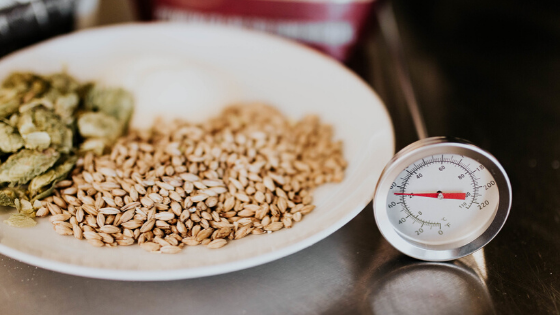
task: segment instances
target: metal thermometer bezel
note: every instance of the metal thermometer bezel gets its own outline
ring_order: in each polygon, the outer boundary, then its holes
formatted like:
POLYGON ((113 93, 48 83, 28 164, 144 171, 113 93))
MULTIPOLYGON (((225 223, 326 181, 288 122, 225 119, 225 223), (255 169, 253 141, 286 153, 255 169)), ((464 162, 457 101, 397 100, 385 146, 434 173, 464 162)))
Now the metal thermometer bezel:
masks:
POLYGON ((428 261, 444 261, 453 260, 470 254, 485 246, 498 234, 508 217, 511 206, 512 194, 510 181, 504 169, 494 156, 465 140, 451 137, 431 137, 414 142, 397 153, 387 165, 382 173, 377 185, 373 205, 376 223, 381 233, 390 244, 402 253, 415 258, 428 261), (486 230, 480 235, 466 244, 451 248, 446 245, 427 245, 404 238, 395 229, 389 220, 387 210, 387 199, 391 184, 403 170, 419 159, 435 154, 453 154, 466 156, 484 165, 495 179, 499 193, 499 200, 495 216, 486 230))

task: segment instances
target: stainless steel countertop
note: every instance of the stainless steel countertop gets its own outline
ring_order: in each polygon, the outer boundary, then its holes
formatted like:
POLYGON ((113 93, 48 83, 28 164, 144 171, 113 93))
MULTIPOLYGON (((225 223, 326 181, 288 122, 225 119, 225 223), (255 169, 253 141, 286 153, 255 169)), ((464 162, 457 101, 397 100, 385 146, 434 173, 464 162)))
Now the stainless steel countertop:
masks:
MULTIPOLYGON (((409 63, 414 84, 431 135, 452 135, 468 139, 493 153, 502 163, 511 178, 514 197, 510 218, 500 234, 483 251, 450 263, 425 263, 404 256, 395 250, 382 238, 375 224, 370 203, 355 219, 326 239, 291 256, 260 266, 219 276, 168 282, 124 282, 89 279, 46 271, 0 255, 0 314, 305 314, 560 314, 560 131, 560 23, 558 6, 538 7, 516 1, 504 3, 477 0, 462 4, 445 1, 418 2, 401 0, 394 1, 398 19, 402 26, 406 56, 409 63)), ((373 86, 385 101, 394 121, 398 149, 415 140, 414 130, 391 71, 390 60, 382 42, 374 33, 358 51, 349 65, 373 86)))

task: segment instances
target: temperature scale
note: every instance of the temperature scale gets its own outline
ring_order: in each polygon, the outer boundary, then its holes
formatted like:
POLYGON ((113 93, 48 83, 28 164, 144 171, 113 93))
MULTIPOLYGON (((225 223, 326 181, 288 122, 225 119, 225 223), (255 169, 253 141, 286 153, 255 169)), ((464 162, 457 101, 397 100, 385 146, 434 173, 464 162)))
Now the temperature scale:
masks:
POLYGON ((507 175, 500 163, 489 153, 465 140, 448 137, 428 137, 403 58, 398 31, 390 3, 387 10, 380 12, 380 25, 388 46, 396 60, 396 72, 413 119, 420 140, 407 146, 395 155, 385 168, 377 185, 373 203, 376 222, 383 236, 399 251, 414 258, 431 261, 443 261, 456 259, 470 254, 483 247, 495 237, 506 221, 511 205, 512 196, 510 183, 507 175))

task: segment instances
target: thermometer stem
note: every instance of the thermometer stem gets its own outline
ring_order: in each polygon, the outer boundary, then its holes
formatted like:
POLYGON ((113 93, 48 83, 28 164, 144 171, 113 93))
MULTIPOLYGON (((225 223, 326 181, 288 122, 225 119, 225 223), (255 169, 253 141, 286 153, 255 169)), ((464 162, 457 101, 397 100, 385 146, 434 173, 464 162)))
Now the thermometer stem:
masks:
POLYGON ((466 193, 394 193, 395 195, 412 196, 424 197, 435 198, 439 198, 440 194, 444 197, 441 199, 454 199, 465 200, 466 198, 466 193))
POLYGON ((385 7, 380 10, 378 16, 380 23, 380 28, 384 38, 391 53, 394 57, 394 61, 397 78, 400 84, 407 105, 410 111, 415 128, 419 139, 424 139, 428 137, 427 130, 412 84, 409 70, 406 63, 401 40, 400 34, 391 3, 389 2, 385 7))

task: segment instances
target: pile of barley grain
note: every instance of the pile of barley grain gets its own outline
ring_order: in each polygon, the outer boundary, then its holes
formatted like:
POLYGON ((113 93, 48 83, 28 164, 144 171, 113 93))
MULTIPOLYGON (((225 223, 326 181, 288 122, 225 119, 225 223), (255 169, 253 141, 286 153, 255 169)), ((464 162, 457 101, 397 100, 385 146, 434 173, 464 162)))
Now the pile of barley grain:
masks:
POLYGON ((152 130, 134 131, 119 140, 111 154, 98 157, 88 154, 79 160, 70 180, 60 181, 53 196, 43 200, 37 216, 53 215, 49 218, 58 234, 84 238, 95 247, 138 244, 149 252, 176 253, 186 245, 205 245, 210 248, 219 248, 227 244, 227 240, 239 239, 251 234, 270 233, 292 225, 314 209, 312 202, 312 190, 321 183, 342 181, 346 164, 342 154, 341 142, 332 142, 332 127, 320 123, 316 116, 308 116, 293 124, 272 107, 258 104, 230 106, 217 117, 200 124, 191 124, 184 121, 156 122, 152 130))

